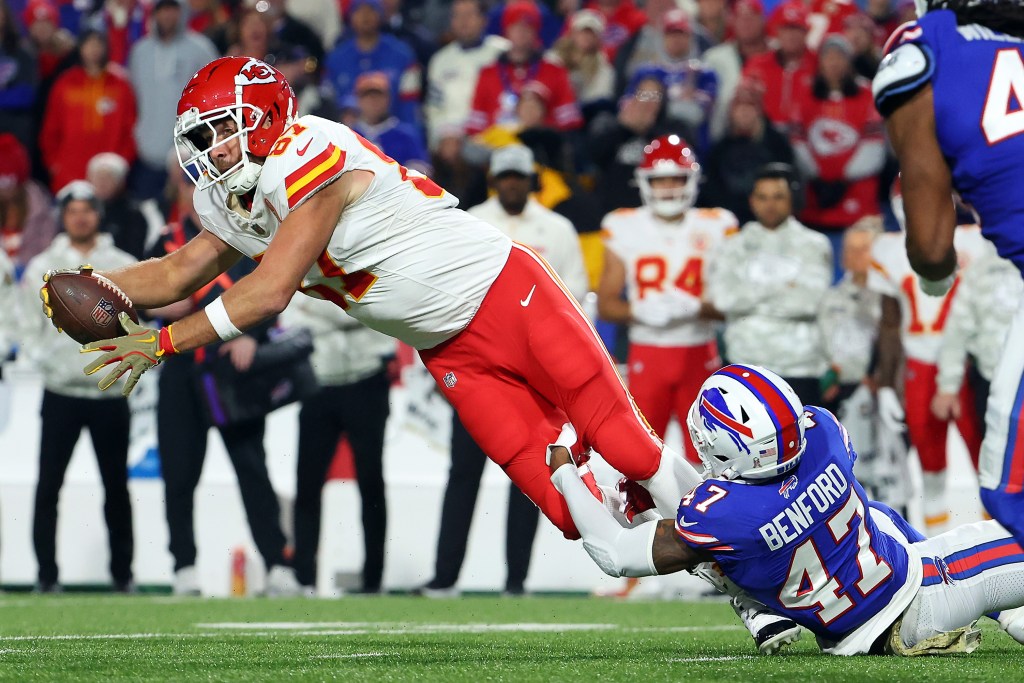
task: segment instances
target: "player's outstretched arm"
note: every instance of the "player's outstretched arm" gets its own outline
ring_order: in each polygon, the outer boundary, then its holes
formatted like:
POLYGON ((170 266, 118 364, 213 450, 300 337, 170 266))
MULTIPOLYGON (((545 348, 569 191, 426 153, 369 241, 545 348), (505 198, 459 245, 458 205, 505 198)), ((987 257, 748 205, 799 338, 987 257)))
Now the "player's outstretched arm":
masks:
POLYGON ((220 339, 227 341, 241 335, 244 330, 284 310, 303 278, 324 248, 337 224, 342 211, 354 192, 352 182, 343 182, 343 178, 321 190, 292 212, 280 227, 256 270, 240 280, 221 297, 202 311, 194 313, 160 330, 146 328, 135 324, 123 312, 119 318, 128 335, 83 345, 83 352, 105 352, 83 368, 90 375, 117 362, 98 384, 104 391, 129 372, 122 393, 127 396, 147 370, 161 362, 165 355, 192 350, 220 339))
POLYGON ((164 257, 150 259, 115 270, 98 273, 114 282, 129 298, 137 308, 148 309, 161 307, 183 300, 238 262, 243 255, 210 232, 205 230, 180 248, 164 257))
POLYGON ((637 577, 671 573, 690 568, 709 558, 702 557, 678 538, 672 520, 666 519, 648 522, 630 529, 622 528, 605 507, 593 495, 581 480, 567 450, 559 445, 550 448, 551 480, 565 498, 571 515, 582 537, 584 547, 597 565, 607 574, 614 577, 624 576, 637 577))
POLYGON ((337 181, 320 190, 291 212, 281 224, 255 270, 235 283, 226 293, 210 306, 175 323, 173 327, 173 341, 176 351, 188 351, 221 339, 226 340, 283 311, 299 287, 304 277, 326 246, 348 201, 351 185, 347 180, 350 174, 346 174, 337 181))
POLYGON ((906 212, 906 248, 913 269, 924 279, 935 282, 942 281, 953 274, 957 263, 953 240, 956 223, 951 173, 938 143, 934 116, 932 87, 927 85, 889 115, 886 122, 889 137, 900 165, 902 193, 906 212))

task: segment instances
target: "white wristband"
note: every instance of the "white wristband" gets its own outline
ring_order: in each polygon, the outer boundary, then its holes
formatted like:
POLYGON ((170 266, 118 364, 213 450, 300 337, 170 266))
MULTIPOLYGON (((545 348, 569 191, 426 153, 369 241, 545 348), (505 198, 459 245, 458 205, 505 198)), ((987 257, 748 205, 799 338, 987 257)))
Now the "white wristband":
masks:
POLYGON ((211 324, 222 341, 228 341, 240 336, 244 333, 236 327, 230 319, 223 303, 222 297, 219 297, 211 303, 204 310, 211 324))

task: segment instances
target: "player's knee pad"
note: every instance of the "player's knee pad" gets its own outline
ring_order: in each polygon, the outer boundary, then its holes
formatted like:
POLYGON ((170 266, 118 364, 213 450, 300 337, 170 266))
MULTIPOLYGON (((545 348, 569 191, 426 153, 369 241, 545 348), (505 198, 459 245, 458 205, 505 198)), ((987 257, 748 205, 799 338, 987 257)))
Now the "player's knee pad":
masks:
POLYGON ((664 518, 675 519, 681 498, 702 482, 702 477, 692 465, 680 454, 666 446, 661 451, 661 459, 654 474, 645 480, 638 481, 651 495, 659 512, 664 518))

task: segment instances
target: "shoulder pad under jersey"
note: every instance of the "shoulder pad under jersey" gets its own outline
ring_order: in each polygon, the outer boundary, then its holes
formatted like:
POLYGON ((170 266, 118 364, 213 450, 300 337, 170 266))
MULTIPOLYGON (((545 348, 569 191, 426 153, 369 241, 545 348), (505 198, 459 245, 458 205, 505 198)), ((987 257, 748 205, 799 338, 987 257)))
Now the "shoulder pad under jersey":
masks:
POLYGON ((878 111, 884 116, 888 116, 908 98, 930 82, 935 68, 935 61, 930 47, 920 39, 923 35, 923 28, 912 22, 898 29, 890 39, 887 49, 887 53, 881 62, 872 83, 872 91, 878 111))

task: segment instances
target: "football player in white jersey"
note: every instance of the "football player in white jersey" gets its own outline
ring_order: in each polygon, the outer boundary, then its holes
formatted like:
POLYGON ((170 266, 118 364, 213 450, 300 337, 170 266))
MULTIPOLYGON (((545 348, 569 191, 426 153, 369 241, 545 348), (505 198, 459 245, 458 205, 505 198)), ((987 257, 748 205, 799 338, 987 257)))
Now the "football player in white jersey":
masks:
POLYGON ((346 126, 312 116, 297 118, 294 91, 277 69, 253 58, 227 57, 213 61, 197 73, 183 90, 174 131, 185 169, 200 168, 194 202, 205 231, 169 256, 106 273, 140 309, 158 307, 183 299, 245 255, 260 262, 253 274, 240 280, 210 306, 157 331, 126 322, 127 336, 86 345, 85 350, 105 352, 85 368, 88 374, 114 364, 99 386, 106 389, 128 372, 123 392, 129 393, 144 372, 166 356, 232 337, 286 307, 296 290, 331 302, 368 326, 413 346, 476 442, 567 537, 579 537, 565 504, 548 479, 544 450, 567 420, 579 426, 580 449, 594 447, 614 468, 643 484, 668 512, 701 478, 682 456, 666 449, 641 416, 587 318, 543 259, 484 222, 456 208, 458 200, 423 175, 404 168, 346 126))
MULTIPOLYGON (((713 324, 706 316, 711 307, 702 300, 706 258, 724 239, 738 229, 736 216, 724 209, 693 209, 700 179, 700 166, 691 148, 678 135, 664 135, 645 146, 643 160, 634 173, 645 205, 636 209, 621 209, 608 214, 601 224, 606 247, 604 269, 598 290, 598 315, 609 322, 629 324, 628 387, 653 429, 663 436, 673 414, 682 422, 705 377, 720 366, 713 324), (625 288, 627 300, 621 298, 625 288)), ((691 442, 684 439, 687 456, 694 465, 700 462, 691 442)))
MULTIPOLYGON (((945 494, 946 484, 948 422, 937 418, 929 409, 936 392, 937 365, 943 330, 957 289, 956 282, 943 297, 928 296, 922 291, 906 252, 904 231, 879 235, 872 245, 872 266, 869 276, 869 287, 885 295, 879 341, 879 383, 878 398, 880 418, 888 424, 903 420, 904 410, 893 387, 898 370, 901 344, 905 358, 905 421, 911 444, 916 448, 923 472, 925 527, 930 536, 943 531, 950 520, 945 494)), ((977 465, 981 441, 981 429, 969 389, 964 382, 960 396, 962 409, 956 423, 973 461, 977 465)), ((985 242, 978 227, 961 225, 956 228, 954 242, 962 267, 985 251, 985 242)), ((891 193, 893 211, 902 229, 906 225, 900 185, 897 178, 891 193)))

